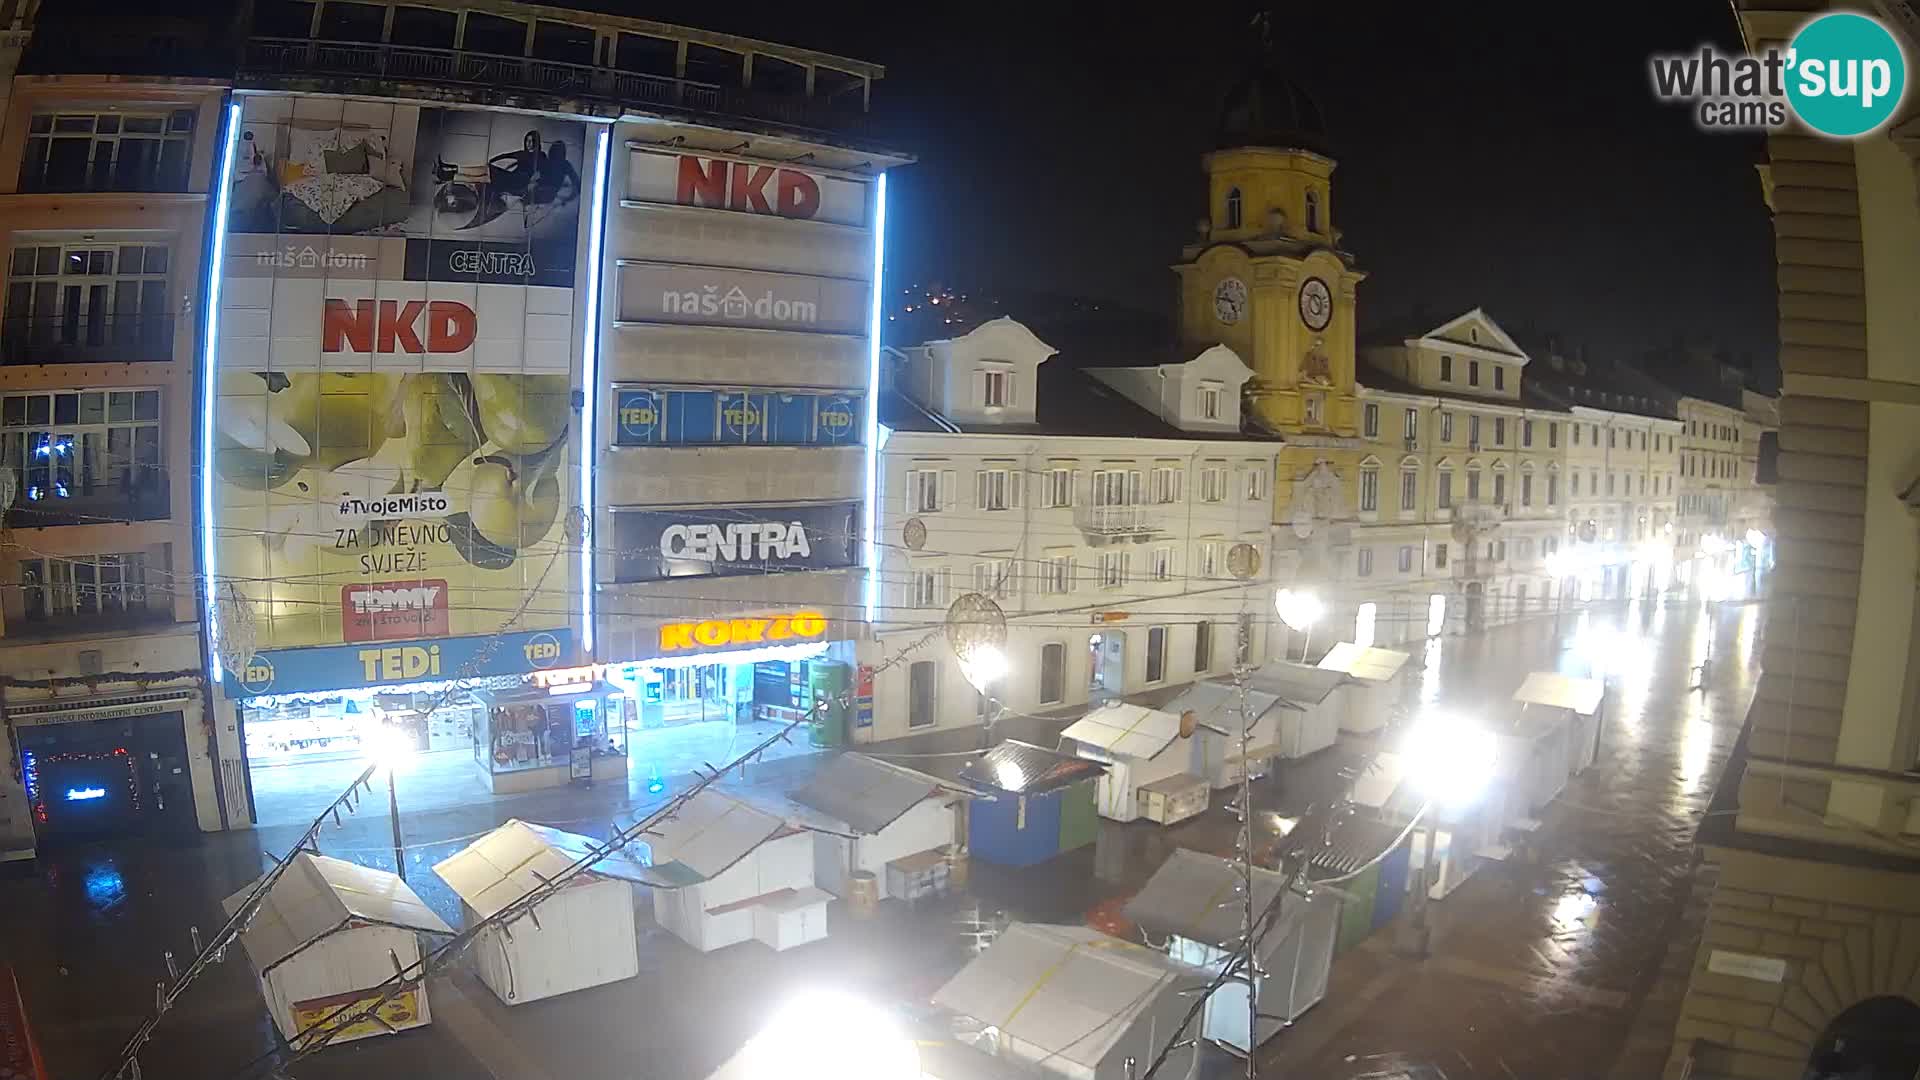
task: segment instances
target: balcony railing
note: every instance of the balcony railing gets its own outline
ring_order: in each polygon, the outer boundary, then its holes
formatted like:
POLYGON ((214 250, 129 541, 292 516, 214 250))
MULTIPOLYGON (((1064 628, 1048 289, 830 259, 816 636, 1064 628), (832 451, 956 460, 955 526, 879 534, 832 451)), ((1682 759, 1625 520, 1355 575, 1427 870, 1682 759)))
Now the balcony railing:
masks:
POLYGON ((1077 528, 1090 535, 1111 537, 1148 536, 1162 531, 1163 522, 1158 506, 1133 504, 1134 505, 1080 506, 1074 511, 1077 528))
POLYGON ((92 484, 77 479, 70 487, 49 476, 36 478, 31 469, 21 481, 12 506, 6 509, 4 522, 13 529, 161 520, 170 516, 169 481, 164 469, 145 468, 147 475, 139 484, 104 483, 92 484))
POLYGON ((827 98, 766 93, 685 79, 527 57, 402 45, 262 37, 248 41, 244 71, 251 76, 333 75, 391 81, 418 81, 531 90, 563 96, 597 98, 620 104, 754 118, 794 127, 857 133, 866 131, 867 117, 863 107, 840 105, 827 98))
POLYGON ((0 318, 0 361, 8 365, 29 365, 94 362, 132 363, 170 361, 173 353, 174 320, 172 314, 128 315, 78 315, 70 316, 30 316, 0 318))

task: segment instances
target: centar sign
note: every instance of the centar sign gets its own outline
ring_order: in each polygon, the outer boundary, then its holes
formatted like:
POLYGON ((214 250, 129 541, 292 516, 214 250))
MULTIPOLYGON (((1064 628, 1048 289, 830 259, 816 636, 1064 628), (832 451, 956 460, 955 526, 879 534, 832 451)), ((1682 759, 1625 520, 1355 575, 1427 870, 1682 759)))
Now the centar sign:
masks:
POLYGON ((660 628, 660 651, 665 652, 795 641, 818 640, 827 634, 828 622, 824 613, 809 610, 774 616, 668 623, 660 628))

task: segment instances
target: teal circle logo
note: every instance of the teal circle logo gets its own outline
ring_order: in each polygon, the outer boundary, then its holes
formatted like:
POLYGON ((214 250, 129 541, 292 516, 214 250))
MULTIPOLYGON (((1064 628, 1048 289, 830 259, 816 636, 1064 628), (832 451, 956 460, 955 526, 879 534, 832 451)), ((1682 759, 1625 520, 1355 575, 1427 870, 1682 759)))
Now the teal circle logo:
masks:
POLYGON ((1888 121, 1903 100, 1906 78, 1906 57, 1893 35, 1875 19, 1852 13, 1831 13, 1815 19, 1803 26, 1789 46, 1786 94, 1795 114, 1812 129, 1825 135, 1847 138, 1870 133, 1888 121))
POLYGON ((270 658, 264 654, 257 653, 245 663, 244 670, 237 672, 241 689, 250 694, 263 694, 271 689, 276 675, 274 666, 270 658))

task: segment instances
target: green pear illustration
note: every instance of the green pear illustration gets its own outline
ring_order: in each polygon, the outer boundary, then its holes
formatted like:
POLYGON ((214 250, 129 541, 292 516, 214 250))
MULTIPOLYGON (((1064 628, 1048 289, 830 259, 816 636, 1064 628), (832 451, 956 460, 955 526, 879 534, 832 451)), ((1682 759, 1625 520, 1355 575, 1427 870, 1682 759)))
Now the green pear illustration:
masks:
POLYGON ((480 433, 473 421, 470 402, 471 393, 465 376, 440 373, 407 375, 402 407, 408 449, 410 478, 417 490, 441 488, 457 467, 483 445, 480 433))
POLYGON ((305 463, 328 471, 342 464, 371 456, 389 438, 391 410, 405 376, 391 373, 342 373, 326 372, 285 375, 286 387, 268 398, 269 415, 285 422, 303 437, 312 451, 305 463))
POLYGON ((571 411, 569 388, 565 377, 549 375, 493 375, 475 373, 471 379, 479 422, 488 438, 508 454, 531 454, 550 447, 566 433, 571 411))
POLYGON ((216 411, 214 468, 224 480, 237 486, 254 490, 273 490, 285 484, 300 469, 301 463, 312 453, 308 441, 276 412, 268 395, 222 398, 216 411))

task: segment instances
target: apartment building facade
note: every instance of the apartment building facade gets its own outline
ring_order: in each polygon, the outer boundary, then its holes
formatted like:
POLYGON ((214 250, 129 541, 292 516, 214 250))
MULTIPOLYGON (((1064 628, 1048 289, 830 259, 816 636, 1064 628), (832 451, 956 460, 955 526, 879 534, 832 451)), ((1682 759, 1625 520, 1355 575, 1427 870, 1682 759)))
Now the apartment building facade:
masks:
POLYGON ((1003 710, 1031 714, 1175 686, 1232 671, 1243 639, 1252 663, 1265 655, 1274 591, 1268 572, 1276 440, 1241 434, 1240 393, 1252 374, 1230 349, 1213 345, 1184 362, 1147 366, 1100 366, 1101 356, 1063 356, 1019 322, 1003 317, 890 356, 891 388, 883 397, 881 421, 885 427, 876 566, 881 607, 861 660, 874 705, 853 730, 855 742, 873 741, 988 723, 1003 710), (949 605, 966 592, 989 596, 1007 615, 1006 673, 981 693, 946 646, 942 626, 949 605), (1229 555, 1240 544, 1251 554, 1250 577, 1235 577, 1229 555))
MULTIPOLYGON (((1920 117, 1912 97, 1885 129, 1843 142, 1792 129, 1768 135, 1762 189, 1773 215, 1780 292, 1781 392, 1775 552, 1761 674, 1744 735, 1720 780, 1697 842, 1718 873, 1665 1075, 1751 1079, 1830 1075, 1904 1075, 1917 1067, 1911 1040, 1920 1005, 1912 977, 1920 947, 1920 861, 1914 853, 1916 786, 1916 582, 1920 556, 1913 515, 1920 429, 1920 333, 1911 296, 1920 274, 1920 117)), ((1825 3, 1736 4, 1748 49, 1781 48, 1825 3)), ((1689 452, 1740 457, 1743 445, 1699 444, 1689 452)))

